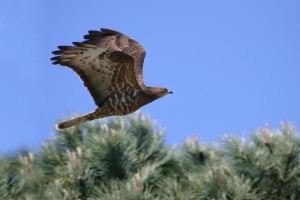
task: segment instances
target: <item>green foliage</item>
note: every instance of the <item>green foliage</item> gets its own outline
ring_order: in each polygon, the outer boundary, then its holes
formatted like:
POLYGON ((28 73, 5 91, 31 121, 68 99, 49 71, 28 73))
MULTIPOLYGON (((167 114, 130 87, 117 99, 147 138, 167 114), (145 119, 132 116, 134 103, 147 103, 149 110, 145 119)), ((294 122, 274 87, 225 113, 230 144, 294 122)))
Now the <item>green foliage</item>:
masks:
POLYGON ((16 155, 7 156, 0 158, 0 199, 15 200, 55 199, 70 200, 78 199, 85 200, 151 200, 156 199, 177 200, 202 199, 207 200, 214 199, 218 200, 261 199, 300 199, 300 138, 293 126, 283 124, 280 130, 271 131, 268 127, 253 132, 248 140, 233 136, 227 136, 218 144, 199 144, 196 135, 179 147, 175 148, 164 143, 164 131, 154 122, 152 123, 148 116, 138 114, 127 117, 118 117, 105 121, 98 121, 56 132, 54 137, 44 143, 42 149, 35 153, 25 150, 16 155))

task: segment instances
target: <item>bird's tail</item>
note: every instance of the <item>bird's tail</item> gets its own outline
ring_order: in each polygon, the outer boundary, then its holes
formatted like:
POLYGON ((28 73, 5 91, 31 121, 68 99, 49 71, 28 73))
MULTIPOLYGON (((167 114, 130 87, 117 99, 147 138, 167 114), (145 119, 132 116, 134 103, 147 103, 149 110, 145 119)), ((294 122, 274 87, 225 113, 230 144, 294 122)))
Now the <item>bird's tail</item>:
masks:
POLYGON ((63 129, 68 128, 73 126, 78 125, 91 120, 99 118, 97 113, 96 110, 83 116, 77 117, 73 119, 60 123, 56 125, 56 129, 63 129))

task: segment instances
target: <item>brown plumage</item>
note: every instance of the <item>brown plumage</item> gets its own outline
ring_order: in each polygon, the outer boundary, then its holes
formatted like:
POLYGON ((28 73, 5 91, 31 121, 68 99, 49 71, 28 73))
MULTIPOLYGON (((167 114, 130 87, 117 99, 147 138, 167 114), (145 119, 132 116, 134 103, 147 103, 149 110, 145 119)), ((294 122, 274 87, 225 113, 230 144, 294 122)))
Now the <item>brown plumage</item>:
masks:
POLYGON ((83 116, 58 124, 56 128, 62 129, 83 123, 90 120, 117 115, 124 115, 132 113, 144 105, 149 103, 167 94, 172 92, 165 88, 159 87, 147 87, 144 83, 142 73, 143 62, 146 53, 144 47, 129 37, 119 32, 103 28, 98 31, 89 31, 89 34, 84 36, 86 40, 82 42, 73 42, 74 46, 59 46, 57 51, 52 54, 59 55, 52 58, 54 64, 58 64, 71 68, 81 79, 91 95, 98 108, 92 112, 83 116))

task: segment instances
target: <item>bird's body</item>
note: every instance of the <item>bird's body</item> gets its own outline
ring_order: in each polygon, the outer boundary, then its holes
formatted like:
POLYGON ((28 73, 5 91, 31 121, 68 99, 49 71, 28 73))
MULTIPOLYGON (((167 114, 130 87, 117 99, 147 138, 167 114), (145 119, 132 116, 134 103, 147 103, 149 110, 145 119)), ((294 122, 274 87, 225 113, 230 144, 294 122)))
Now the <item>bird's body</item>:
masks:
POLYGON ((145 48, 138 43, 124 34, 112 30, 104 29, 100 31, 89 31, 89 35, 85 36, 86 41, 80 43, 76 42, 72 43, 76 46, 59 46, 59 50, 52 53, 58 56, 52 58, 54 64, 59 64, 70 68, 77 73, 90 93, 95 103, 98 107, 96 110, 88 114, 62 123, 57 125, 57 129, 62 129, 83 123, 90 120, 101 118, 109 116, 130 114, 144 105, 149 103, 171 92, 165 88, 159 87, 147 87, 144 83, 142 73, 142 68, 145 55, 145 48))

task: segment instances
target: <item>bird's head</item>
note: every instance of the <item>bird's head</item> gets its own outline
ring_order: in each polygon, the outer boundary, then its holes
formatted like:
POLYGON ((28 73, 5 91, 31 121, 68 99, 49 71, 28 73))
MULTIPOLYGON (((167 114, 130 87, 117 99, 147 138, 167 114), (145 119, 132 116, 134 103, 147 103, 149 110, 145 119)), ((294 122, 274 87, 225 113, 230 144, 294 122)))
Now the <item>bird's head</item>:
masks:
POLYGON ((166 88, 160 87, 156 87, 155 89, 155 93, 158 97, 159 98, 164 96, 168 94, 172 94, 174 93, 166 88))

